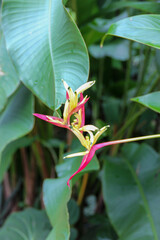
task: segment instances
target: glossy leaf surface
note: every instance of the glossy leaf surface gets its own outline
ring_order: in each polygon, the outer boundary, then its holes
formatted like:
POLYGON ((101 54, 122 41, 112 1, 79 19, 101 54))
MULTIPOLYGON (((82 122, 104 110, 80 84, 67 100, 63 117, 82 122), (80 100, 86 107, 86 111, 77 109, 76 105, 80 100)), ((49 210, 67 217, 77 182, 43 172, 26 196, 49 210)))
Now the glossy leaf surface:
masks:
POLYGON ((111 26, 103 39, 108 35, 111 35, 124 38, 131 40, 136 41, 143 44, 160 49, 160 40, 159 42, 160 36, 160 15, 153 15, 149 14, 151 15, 139 15, 127 18, 119 21, 111 25, 111 26))
POLYGON ((69 216, 67 208, 67 202, 69 201, 70 195, 70 190, 67 185, 66 183, 68 178, 63 178, 59 179, 49 179, 45 180, 43 187, 43 192, 44 198, 43 198, 47 213, 49 217, 51 223, 54 228, 47 239, 55 239, 64 240, 69 239, 70 232, 69 227, 69 216))
POLYGON ((34 119, 32 115, 33 111, 33 97, 31 93, 23 86, 20 86, 14 94, 9 100, 6 108, 1 112, 0 117, 0 153, 1 153, 8 143, 27 134, 33 127, 34 119))
POLYGON ((12 62, 10 56, 9 56, 7 51, 6 48, 4 37, 2 32, 0 28, 0 112, 2 111, 5 106, 5 105, 7 102, 7 98, 15 91, 19 84, 19 79, 12 62))
POLYGON ((4 0, 3 2, 2 21, 6 44, 20 78, 27 87, 40 99, 48 106, 53 109, 61 105, 65 99, 65 91, 61 79, 64 79, 74 90, 87 81, 89 68, 89 63, 87 49, 80 33, 78 29, 60 0, 38 0, 34 1, 18 0, 13 1, 11 0, 4 0))
POLYGON ((160 165, 160 155, 153 150, 149 145, 145 144, 137 145, 139 144, 128 144, 123 147, 123 152, 122 157, 106 157, 102 179, 104 200, 107 207, 109 216, 120 238, 124 240, 135 240, 139 239, 150 240, 160 240, 160 227, 159 229, 160 219, 159 217, 160 213, 159 203, 160 199, 160 177, 159 173, 160 165))
POLYGON ((19 80, 18 76, 12 62, 10 57, 6 49, 6 46, 3 34, 2 35, 2 31, 1 33, 0 40, 0 72, 1 70, 0 77, 0 88, 4 90, 6 94, 7 98, 8 97, 15 91, 18 86, 20 81, 19 80))
POLYGON ((46 215, 43 211, 41 211, 31 208, 30 208, 20 212, 14 213, 11 215, 9 217, 2 228, 0 230, 0 239, 7 240, 29 240, 33 239, 42 240, 46 240, 46 237, 49 232, 51 228, 50 224, 46 215))
POLYGON ((160 113, 160 92, 154 92, 143 96, 137 97, 136 97, 132 99, 131 100, 139 103, 159 113, 160 113))

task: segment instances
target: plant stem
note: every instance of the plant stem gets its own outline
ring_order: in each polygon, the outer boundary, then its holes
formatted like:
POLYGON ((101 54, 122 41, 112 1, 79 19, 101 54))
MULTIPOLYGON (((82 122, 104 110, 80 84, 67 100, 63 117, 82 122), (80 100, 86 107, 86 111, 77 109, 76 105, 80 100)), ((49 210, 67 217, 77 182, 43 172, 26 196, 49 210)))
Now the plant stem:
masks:
POLYGON ((88 180, 88 178, 89 174, 87 173, 85 174, 84 174, 81 187, 78 198, 77 203, 79 206, 80 206, 83 200, 86 188, 88 180))
POLYGON ((130 78, 131 72, 132 56, 132 48, 133 42, 130 41, 129 44, 129 59, 127 63, 127 67, 126 76, 124 87, 124 102, 123 111, 124 111, 127 104, 127 93, 128 91, 130 78))
POLYGON ((147 140, 147 139, 160 138, 160 134, 154 134, 156 135, 151 135, 139 137, 130 138, 126 139, 111 141, 98 144, 95 145, 95 149, 97 150, 103 147, 112 145, 126 143, 138 141, 147 140))
POLYGON ((96 104, 93 105, 94 109, 93 114, 94 112, 93 119, 94 117, 94 122, 96 122, 96 121, 99 117, 100 106, 100 102, 102 94, 103 88, 103 83, 104 67, 104 58, 101 58, 99 62, 99 68, 98 83, 98 87, 97 92, 96 96, 97 94, 96 104))
POLYGON ((39 164, 39 166, 41 170, 41 172, 43 179, 51 177, 50 176, 48 172, 47 165, 46 167, 45 159, 44 155, 43 150, 39 142, 34 143, 32 145, 32 149, 35 157, 39 164))

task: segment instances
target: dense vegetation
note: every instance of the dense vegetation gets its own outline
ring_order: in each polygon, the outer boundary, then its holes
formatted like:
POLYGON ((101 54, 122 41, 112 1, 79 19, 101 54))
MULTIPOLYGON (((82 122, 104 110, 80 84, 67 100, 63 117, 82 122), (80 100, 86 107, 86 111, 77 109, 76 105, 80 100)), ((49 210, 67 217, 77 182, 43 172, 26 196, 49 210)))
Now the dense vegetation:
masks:
POLYGON ((136 137, 160 134, 160 14, 160 2, 154 1, 67 0, 34 0, 3 0, 1 4, 0 29, 0 227, 0 239, 7 240, 27 240, 31 239, 40 240, 89 240, 160 240, 160 207, 160 141, 157 137, 140 142, 128 143, 120 145, 112 145, 99 150, 87 166, 72 179, 70 189, 67 185, 67 179, 79 168, 83 156, 66 159, 62 158, 68 154, 85 151, 80 142, 71 131, 58 127, 34 117, 33 112, 63 118, 64 104, 66 100, 66 92, 62 79, 75 91, 86 82, 96 80, 95 84, 83 93, 91 98, 85 103, 85 120, 87 125, 91 124, 97 126, 100 130, 103 126, 110 125, 106 132, 100 138, 99 142, 104 142, 136 137))

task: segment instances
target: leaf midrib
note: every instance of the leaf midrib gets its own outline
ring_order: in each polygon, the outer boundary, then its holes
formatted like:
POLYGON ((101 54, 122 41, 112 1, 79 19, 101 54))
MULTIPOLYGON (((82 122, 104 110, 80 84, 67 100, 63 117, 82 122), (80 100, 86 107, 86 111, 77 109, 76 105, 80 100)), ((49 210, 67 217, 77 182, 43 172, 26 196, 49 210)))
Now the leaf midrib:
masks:
POLYGON ((54 66, 54 60, 53 53, 52 42, 51 33, 52 35, 51 28, 51 16, 52 4, 52 0, 49 0, 49 17, 48 32, 48 36, 49 46, 51 58, 52 65, 53 77, 53 104, 55 107, 55 98, 56 100, 55 91, 55 81, 54 66))
POLYGON ((143 188, 134 170, 132 166, 127 160, 125 157, 124 159, 129 169, 130 170, 133 177, 137 185, 141 196, 143 200, 145 209, 147 213, 148 218, 150 223, 154 238, 154 240, 158 240, 157 232, 155 227, 153 218, 150 211, 149 205, 147 199, 143 190, 143 188))

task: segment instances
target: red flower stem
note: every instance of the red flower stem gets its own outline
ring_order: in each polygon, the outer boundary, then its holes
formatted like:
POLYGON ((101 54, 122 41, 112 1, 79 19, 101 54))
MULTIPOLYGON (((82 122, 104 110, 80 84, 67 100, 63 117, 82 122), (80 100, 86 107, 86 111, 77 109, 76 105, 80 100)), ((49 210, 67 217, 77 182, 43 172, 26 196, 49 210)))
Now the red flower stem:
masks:
POLYGON ((157 134, 153 135, 139 137, 131 138, 119 140, 111 141, 98 144, 95 145, 95 149, 97 150, 101 148, 106 146, 118 144, 131 142, 144 140, 156 138, 160 138, 160 134, 157 134))

